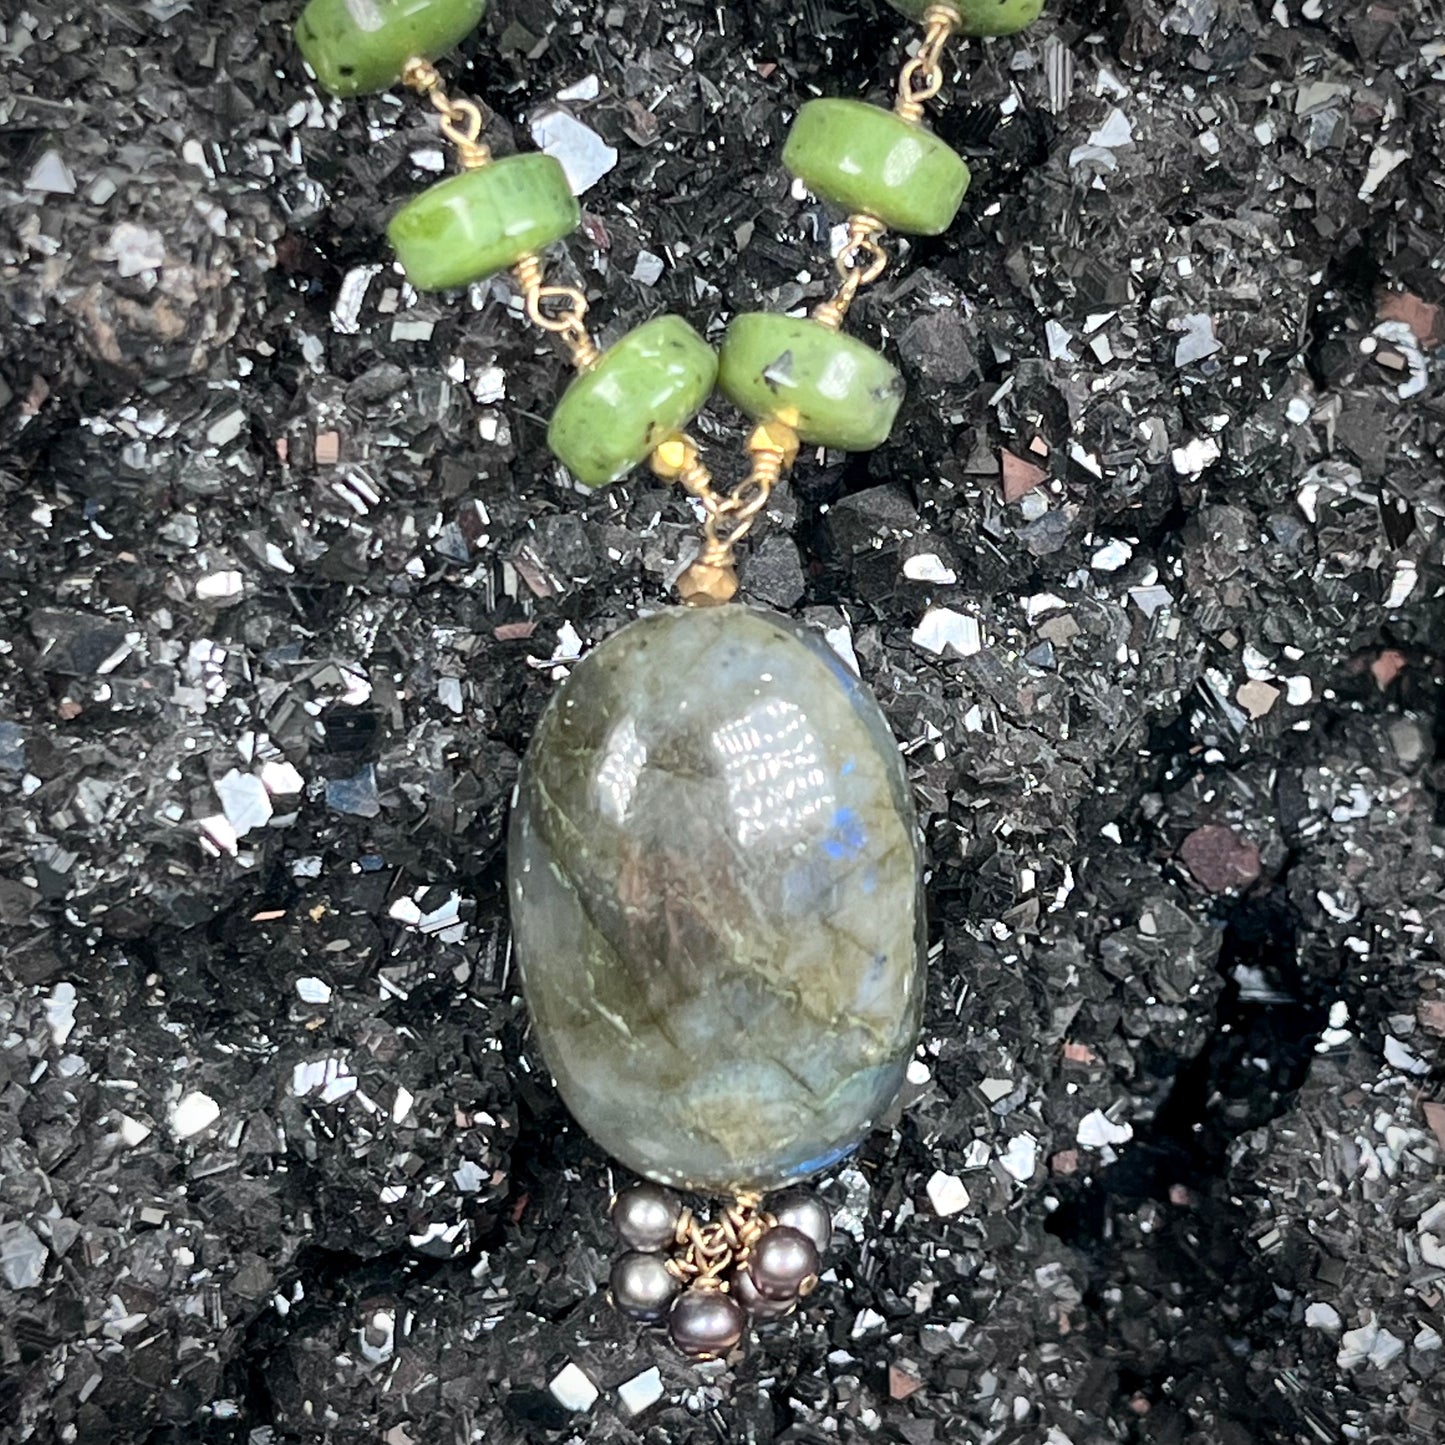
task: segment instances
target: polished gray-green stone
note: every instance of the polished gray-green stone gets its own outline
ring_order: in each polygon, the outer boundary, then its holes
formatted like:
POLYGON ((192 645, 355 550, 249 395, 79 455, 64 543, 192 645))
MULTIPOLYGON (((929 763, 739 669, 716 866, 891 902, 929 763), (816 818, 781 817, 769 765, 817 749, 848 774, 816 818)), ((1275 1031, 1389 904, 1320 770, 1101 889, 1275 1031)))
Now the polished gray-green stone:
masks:
POLYGON ((773 1188, 825 1168, 854 1148, 895 1097, 916 1041, 922 1004, 925 939, 914 811, 898 749, 874 698, 820 638, 771 613, 727 607, 664 611, 625 627, 582 661, 559 689, 539 725, 520 776, 510 841, 509 882, 515 945, 538 1042, 569 1109, 598 1144, 648 1179, 707 1192, 773 1188))

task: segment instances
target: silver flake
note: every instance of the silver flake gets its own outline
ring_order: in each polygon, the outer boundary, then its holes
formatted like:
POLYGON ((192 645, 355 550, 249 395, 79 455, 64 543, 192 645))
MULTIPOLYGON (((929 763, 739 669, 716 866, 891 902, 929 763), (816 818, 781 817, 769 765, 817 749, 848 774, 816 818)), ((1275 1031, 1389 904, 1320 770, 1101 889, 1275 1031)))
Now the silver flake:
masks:
POLYGON ((183 1096, 170 1110, 169 1123, 172 1134, 178 1139, 186 1139, 202 1132, 219 1119, 221 1111, 218 1103, 208 1095, 199 1091, 193 1091, 183 1096))
POLYGON ((962 657, 974 655, 981 651, 983 646, 981 628, 976 618, 949 608, 929 608, 912 634, 912 640, 916 645, 937 656, 942 656, 950 650, 962 657))
POLYGON ((929 552, 914 555, 905 560, 903 566, 904 576, 911 580, 935 583, 942 585, 953 585, 957 580, 956 572, 944 564, 936 553, 929 552))
POLYGON ((958 1176, 938 1169, 928 1180, 926 1191, 933 1210, 939 1217, 949 1217, 963 1211, 970 1203, 970 1195, 958 1176))
POLYGON ((534 141, 541 150, 557 159, 562 166, 573 194, 581 196, 617 165, 618 152, 589 127, 563 110, 547 110, 532 117, 530 129, 534 141))
POLYGON ((590 1410, 600 1393, 595 1384, 575 1363, 569 1362, 551 1381, 549 1387, 551 1393, 564 1408, 575 1413, 584 1413, 590 1410))
POLYGON ((43 153, 32 169, 25 183, 26 190, 66 195, 74 194, 76 190, 76 180, 74 174, 58 151, 52 149, 43 153))
POLYGON ((654 1366, 617 1386, 617 1394, 625 1412, 631 1417, 638 1415, 662 1398, 664 1391, 659 1369, 654 1366))
POLYGON ((273 809, 269 794, 262 779, 256 775, 232 769, 213 784, 225 815, 238 839, 254 829, 264 827, 273 815, 273 809))
POLYGON ((1126 1123, 1115 1123, 1101 1110, 1096 1109, 1082 1118, 1077 1126, 1076 1139, 1085 1148, 1100 1149, 1127 1142, 1133 1138, 1132 1124, 1126 1123))
POLYGON ((19 1290, 31 1288, 40 1283, 49 1254, 48 1248, 28 1225, 22 1222, 13 1222, 0 1225, 0 1275, 11 1290, 19 1290))

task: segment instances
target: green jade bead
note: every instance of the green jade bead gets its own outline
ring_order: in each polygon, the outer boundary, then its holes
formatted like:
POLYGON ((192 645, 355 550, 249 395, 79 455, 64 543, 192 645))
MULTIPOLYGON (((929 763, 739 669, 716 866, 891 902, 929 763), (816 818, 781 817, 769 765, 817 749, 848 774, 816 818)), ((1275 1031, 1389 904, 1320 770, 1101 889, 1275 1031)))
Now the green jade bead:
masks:
POLYGON ((621 629, 575 666, 542 717, 520 773, 507 850, 515 956, 540 1050, 571 1113, 596 1142, 629 1167, 659 1183, 710 1193, 771 1189, 828 1167, 851 1150, 891 1106, 916 1043, 924 994, 926 941, 916 820, 899 749, 872 694, 819 637, 774 614, 731 606, 661 611, 621 629))
POLYGON ((463 286, 497 273, 569 234, 580 224, 580 209, 557 159, 543 154, 531 153, 509 157, 460 174, 432 186, 401 209, 388 226, 388 236, 412 286, 431 292, 463 286))
POLYGON ((971 177, 963 159, 933 133, 893 112, 863 102, 841 99, 816 99, 803 104, 790 131, 782 155, 784 167, 821 198, 848 211, 872 214, 895 232, 933 236, 947 230, 957 214, 971 177))
POLYGON ((400 81, 406 61, 414 56, 433 61, 453 48, 479 24, 486 9, 486 0, 310 0, 295 27, 297 45, 323 88, 337 96, 347 97, 385 90, 400 81))
POLYGON ((596 487, 618 480, 651 453, 658 443, 686 427, 704 405, 715 384, 718 366, 715 350, 681 317, 662 316, 641 325, 607 349, 592 369, 577 376, 567 388, 552 417, 547 436, 549 448, 579 482, 596 487))
MULTIPOLYGON (((1044 9, 1044 0, 940 0, 959 16, 959 34, 972 37, 1002 36, 1017 33, 1037 19, 1044 9)), ((916 21, 922 21, 926 12, 936 0, 888 0, 893 7, 916 21)))
POLYGON ((792 428, 803 442, 851 451, 873 450, 887 438, 905 392, 901 373, 876 351, 856 339, 809 319, 770 313, 745 313, 734 318, 727 330, 720 354, 718 384, 724 395, 755 421, 778 421, 792 428))

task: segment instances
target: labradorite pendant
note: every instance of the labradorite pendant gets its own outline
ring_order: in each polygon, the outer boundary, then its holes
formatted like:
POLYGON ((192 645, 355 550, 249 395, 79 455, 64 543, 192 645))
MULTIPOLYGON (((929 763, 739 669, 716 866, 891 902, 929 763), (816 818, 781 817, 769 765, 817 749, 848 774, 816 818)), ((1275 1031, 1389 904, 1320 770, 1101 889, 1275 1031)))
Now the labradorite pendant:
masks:
POLYGON ((895 1097, 917 1038, 923 999, 925 938, 915 814, 899 752, 875 699, 821 639, 776 614, 729 606, 662 611, 625 627, 577 665, 545 711, 521 771, 510 839, 509 885, 516 950, 538 1041, 569 1110, 600 1146, 647 1179, 711 1195, 769 1190, 824 1169, 854 1148, 895 1097))

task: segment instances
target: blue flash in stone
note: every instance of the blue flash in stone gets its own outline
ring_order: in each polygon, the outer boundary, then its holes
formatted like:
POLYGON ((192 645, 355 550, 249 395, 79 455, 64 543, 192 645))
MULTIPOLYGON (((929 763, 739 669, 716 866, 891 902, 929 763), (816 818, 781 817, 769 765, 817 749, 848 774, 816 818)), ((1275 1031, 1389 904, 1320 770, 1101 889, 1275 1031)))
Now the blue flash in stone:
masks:
POLYGON ((770 613, 727 608, 664 611, 623 629, 580 663, 548 706, 522 769, 511 833, 509 883, 517 957, 539 1044, 569 1109, 600 1146, 649 1179, 708 1192, 774 1188, 832 1164, 855 1146, 895 1098, 916 1041, 923 998, 925 937, 914 810, 900 755, 875 700, 819 638, 770 613))

